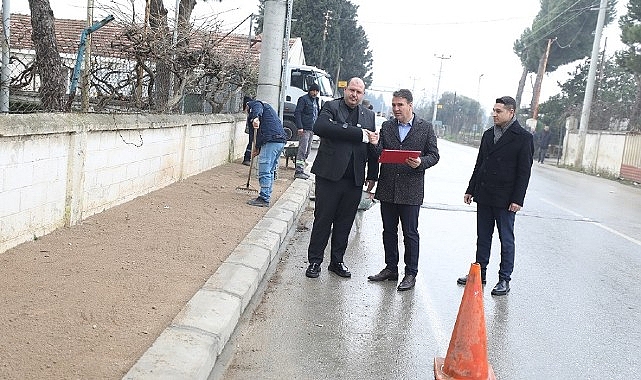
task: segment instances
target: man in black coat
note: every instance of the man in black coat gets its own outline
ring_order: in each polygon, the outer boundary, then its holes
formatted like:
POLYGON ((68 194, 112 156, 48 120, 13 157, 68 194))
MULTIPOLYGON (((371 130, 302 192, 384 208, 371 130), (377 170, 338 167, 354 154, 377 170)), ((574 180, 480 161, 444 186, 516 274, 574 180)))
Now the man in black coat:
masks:
POLYGON ((538 163, 544 163, 545 157, 550 144, 551 136, 550 130, 549 126, 544 126, 544 128, 540 136, 540 141, 539 143, 540 149, 538 153, 538 163))
MULTIPOLYGON (((496 100, 492 113, 495 125, 483 133, 475 166, 464 197, 464 203, 469 204, 473 201, 477 203, 477 239, 476 262, 480 264, 482 284, 486 282, 486 268, 489 262, 492 237, 496 225, 501 243, 501 258, 498 282, 492 291, 492 295, 506 295, 510 290, 509 284, 514 265, 515 248, 514 239, 514 227, 515 215, 522 207, 529 181, 533 159, 533 135, 522 128, 515 117, 516 101, 507 95, 496 100)), ((458 284, 464 285, 467 280, 467 275, 456 280, 458 284)))
POLYGON ((399 219, 402 227, 404 244, 404 276, 397 289, 401 291, 413 289, 418 271, 419 251, 419 235, 418 230, 419 212, 423 202, 425 170, 435 165, 440 159, 435 132, 431 124, 413 114, 413 95, 408 89, 402 89, 393 93, 392 107, 395 118, 393 121, 385 121, 381 126, 378 148, 379 152, 383 149, 420 151, 419 157, 407 157, 403 163, 381 163, 379 178, 375 198, 379 200, 383 225, 383 242, 386 266, 380 273, 367 277, 371 281, 397 280, 399 275, 398 268, 399 259, 398 236, 399 219))
POLYGON ((314 220, 308 250, 308 265, 306 276, 314 279, 319 276, 326 246, 331 233, 331 250, 329 270, 342 277, 351 277, 351 273, 344 264, 343 259, 348 243, 349 232, 352 228, 366 178, 368 191, 373 188, 378 175, 378 165, 375 145, 379 142, 375 127, 375 114, 361 105, 365 89, 364 82, 359 78, 352 78, 348 83, 344 97, 327 102, 322 107, 314 127, 314 133, 320 137, 320 144, 311 171, 315 176, 315 203, 314 220), (366 164, 368 169, 365 176, 366 164))

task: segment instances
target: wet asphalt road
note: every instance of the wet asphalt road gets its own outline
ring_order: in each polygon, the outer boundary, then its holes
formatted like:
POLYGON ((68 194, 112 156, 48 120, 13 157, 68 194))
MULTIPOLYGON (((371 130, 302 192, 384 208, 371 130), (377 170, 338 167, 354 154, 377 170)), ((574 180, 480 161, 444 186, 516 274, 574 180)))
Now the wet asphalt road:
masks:
MULTIPOLYGON (((219 359, 209 379, 433 379, 433 357, 445 356, 463 292, 455 279, 466 273, 474 259, 475 239, 475 206, 463 204, 463 194, 476 157, 476 149, 440 140, 441 162, 427 171, 426 196, 420 218, 421 254, 416 289, 398 293, 395 282, 371 283, 366 278, 384 267, 381 234, 380 210, 377 205, 357 217, 345 261, 352 273, 352 279, 343 279, 327 271, 325 262, 319 279, 305 278, 306 252, 313 215, 313 203, 302 217, 299 230, 293 235, 271 277, 263 286, 219 359)), ((490 290, 497 280, 499 237, 495 238, 484 296, 489 361, 498 379, 630 379, 641 378, 641 246, 641 189, 555 167, 551 158, 545 166, 535 163, 525 205, 516 218, 516 258, 510 293, 502 297, 490 296, 490 290)))

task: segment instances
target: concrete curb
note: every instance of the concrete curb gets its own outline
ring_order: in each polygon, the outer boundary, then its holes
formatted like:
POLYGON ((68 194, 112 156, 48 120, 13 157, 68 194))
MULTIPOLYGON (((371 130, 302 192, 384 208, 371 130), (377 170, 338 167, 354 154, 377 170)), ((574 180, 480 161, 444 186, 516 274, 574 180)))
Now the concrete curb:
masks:
POLYGON ((290 231, 296 227, 296 222, 308 203, 312 184, 311 180, 295 180, 266 214, 197 293, 193 296, 169 325, 122 379, 207 379, 224 347, 234 330, 241 316, 257 289, 272 261, 276 258, 290 231))

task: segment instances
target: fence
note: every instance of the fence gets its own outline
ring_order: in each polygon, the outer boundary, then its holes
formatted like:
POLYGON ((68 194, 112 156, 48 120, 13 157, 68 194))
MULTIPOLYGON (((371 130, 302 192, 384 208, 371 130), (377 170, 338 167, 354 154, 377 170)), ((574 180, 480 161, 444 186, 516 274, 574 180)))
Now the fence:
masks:
POLYGON ((241 157, 245 150, 247 139, 244 129, 245 121, 244 115, 125 115, 71 114, 67 113, 43 114, 5 115, 0 120, 0 194, 0 253, 22 242, 48 233, 59 227, 73 225, 92 215, 185 178, 241 157))
POLYGON ((248 47, 247 36, 234 34, 222 35, 215 30, 194 30, 176 40, 164 29, 155 32, 139 23, 123 21, 123 16, 105 24, 88 34, 89 28, 84 20, 54 20, 60 65, 40 66, 36 64, 36 48, 32 39, 31 17, 27 15, 12 14, 10 20, 10 33, 8 76, 2 84, 9 89, 9 111, 13 113, 27 113, 48 111, 118 112, 189 113, 238 113, 243 93, 254 87, 257 82, 259 43, 248 47), (62 78, 60 86, 54 86, 55 81, 50 80, 43 84, 43 78, 62 78), (86 50, 82 43, 86 34, 86 50))
POLYGON ((641 137, 638 133, 628 132, 590 131, 586 133, 582 156, 579 161, 580 148, 579 134, 577 130, 567 130, 564 142, 564 149, 562 163, 567 166, 572 167, 576 166, 576 162, 582 162, 579 169, 590 174, 597 174, 613 178, 619 178, 641 182, 641 137))

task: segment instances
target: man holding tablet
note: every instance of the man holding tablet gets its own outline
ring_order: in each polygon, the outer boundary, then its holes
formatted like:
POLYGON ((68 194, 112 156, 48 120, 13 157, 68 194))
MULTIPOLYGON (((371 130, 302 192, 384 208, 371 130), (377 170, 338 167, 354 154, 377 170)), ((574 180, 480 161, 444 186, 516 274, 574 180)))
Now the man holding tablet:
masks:
POLYGON ((395 119, 384 122, 381 127, 378 148, 379 153, 386 152, 381 157, 381 164, 375 198, 379 200, 383 225, 383 243, 385 254, 385 267, 380 273, 367 277, 371 281, 397 281, 399 276, 398 265, 399 260, 398 237, 398 225, 400 220, 403 233, 404 247, 404 276, 397 289, 401 291, 413 289, 418 271, 419 247, 418 218, 424 195, 424 175, 426 169, 438 163, 440 157, 437 146, 437 139, 432 124, 420 118, 413 113, 413 95, 408 89, 401 89, 393 93, 392 106, 395 119), (419 151, 418 155, 411 151, 419 151))

